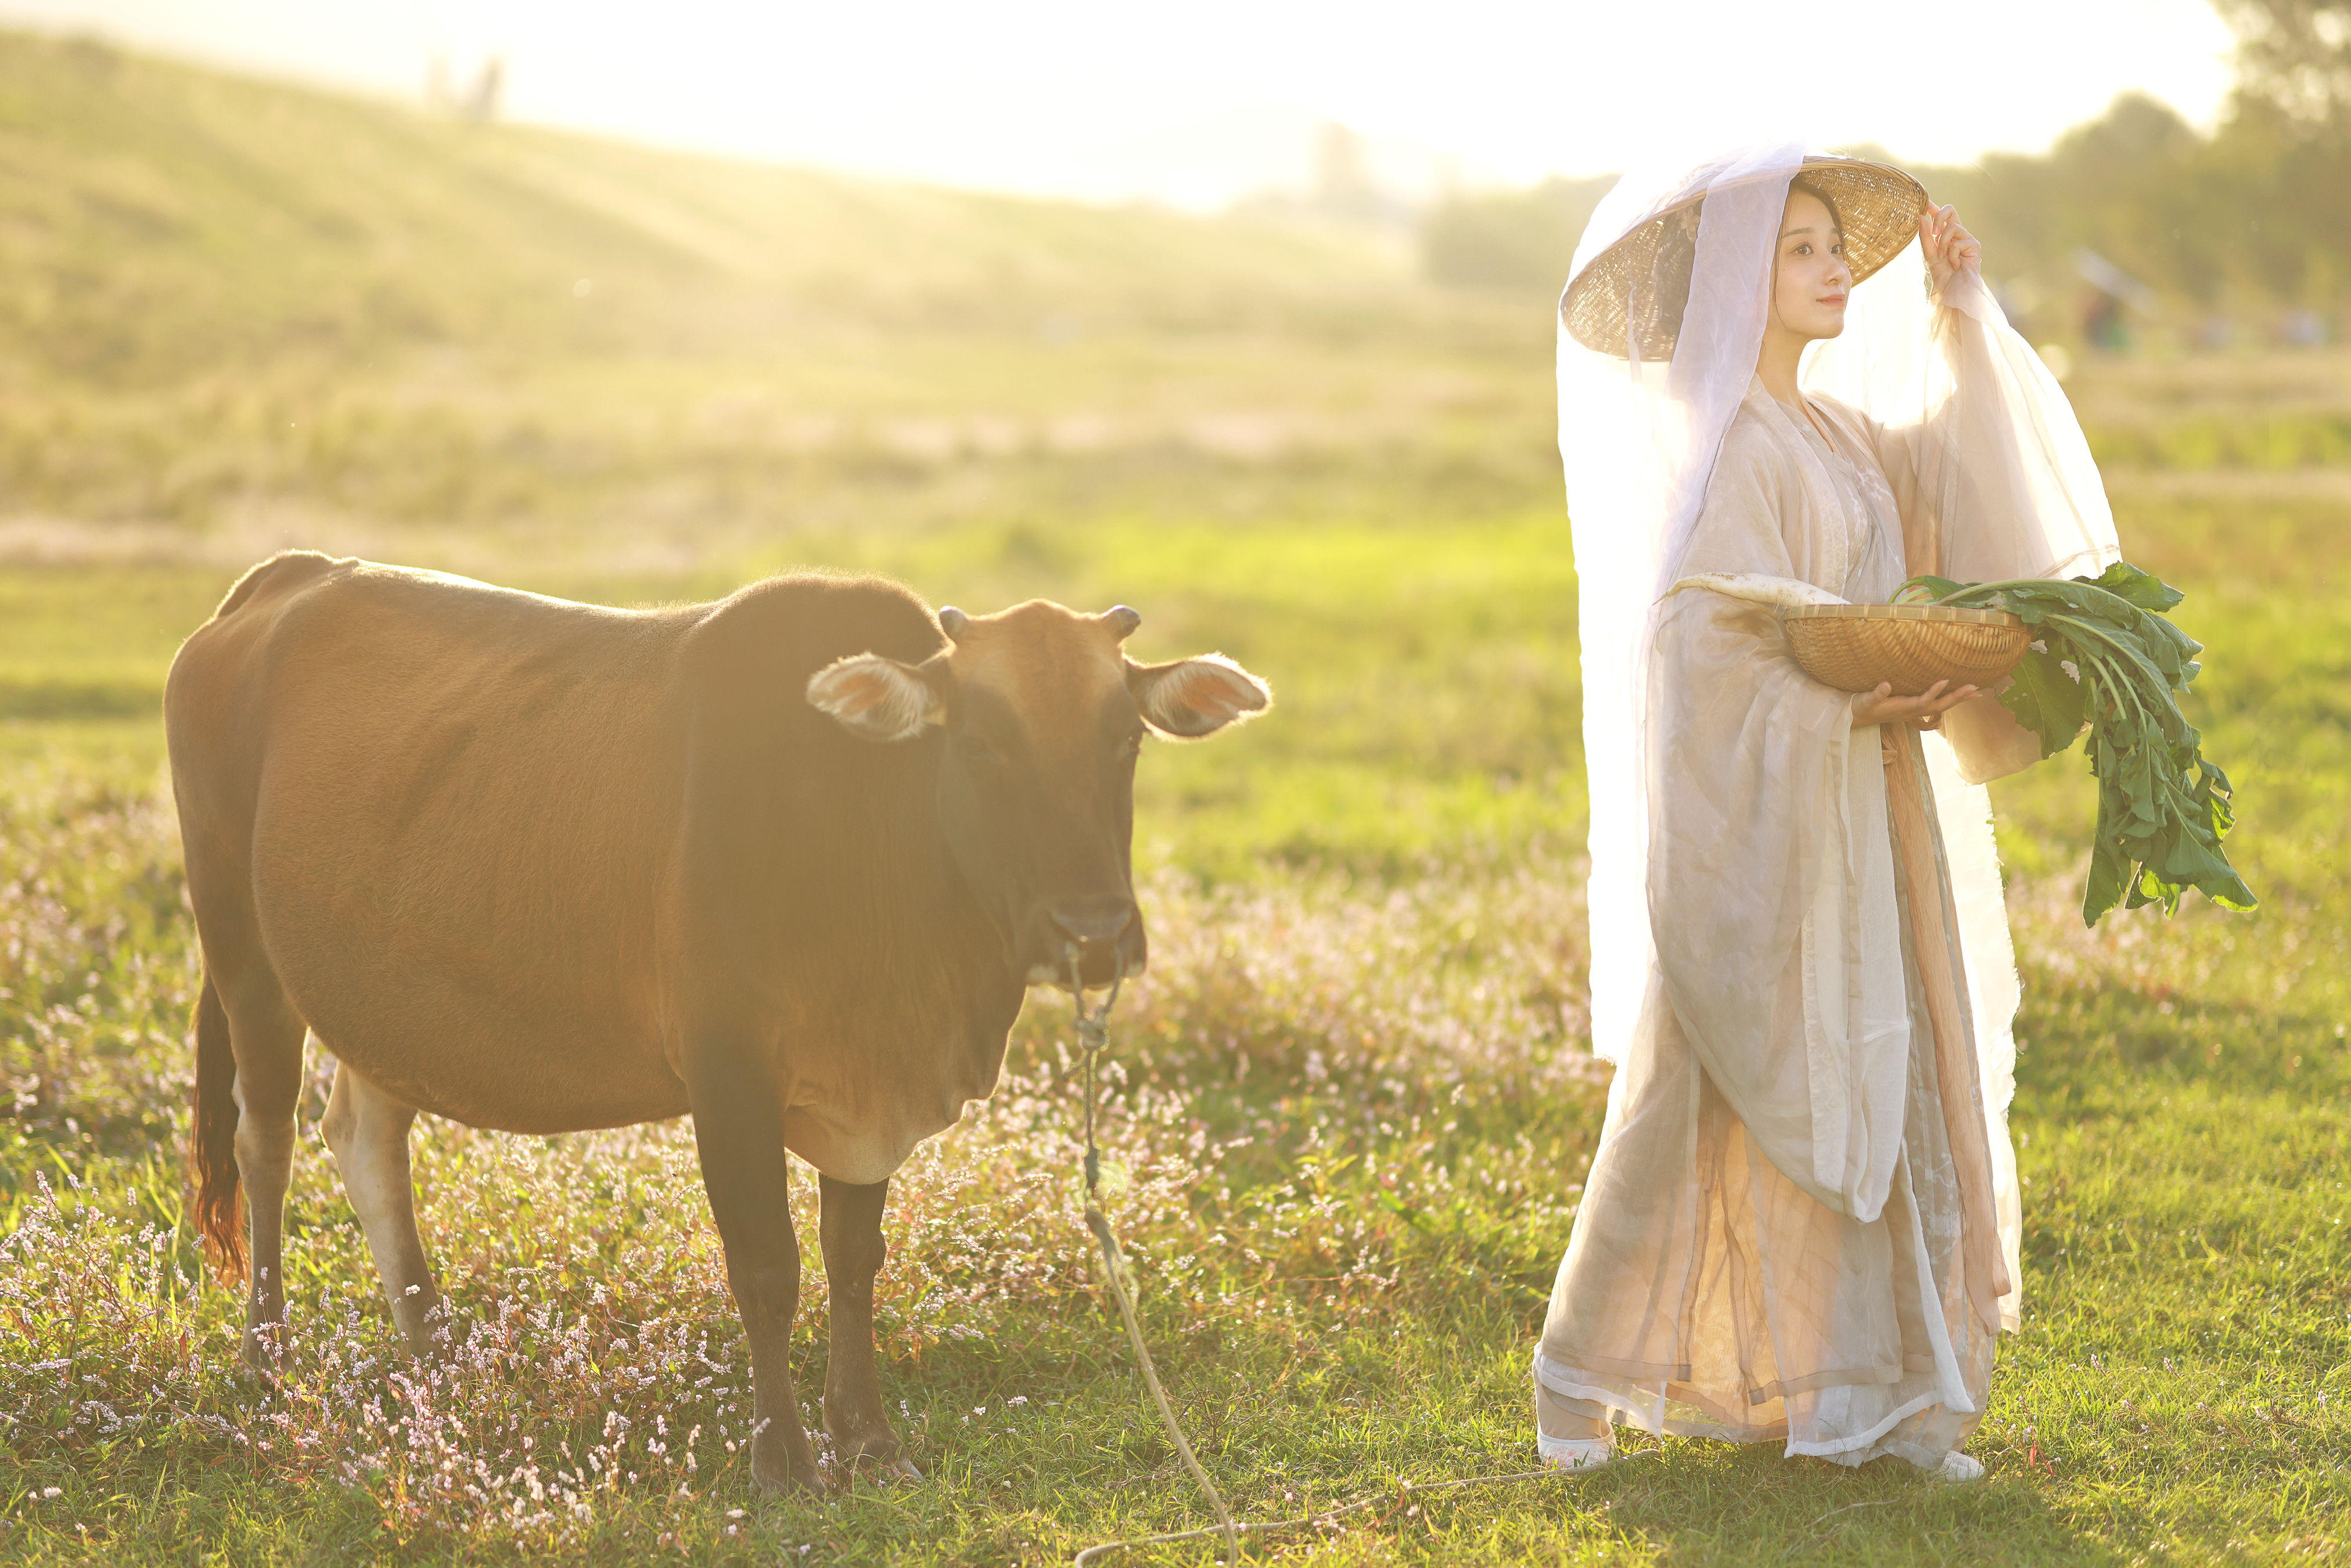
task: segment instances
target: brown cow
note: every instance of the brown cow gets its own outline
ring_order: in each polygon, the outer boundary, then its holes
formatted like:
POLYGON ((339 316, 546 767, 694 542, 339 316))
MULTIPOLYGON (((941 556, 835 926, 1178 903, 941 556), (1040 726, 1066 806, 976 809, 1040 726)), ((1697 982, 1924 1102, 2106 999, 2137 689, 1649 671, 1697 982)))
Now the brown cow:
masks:
POLYGON ((1133 768, 1145 731, 1199 737, 1269 706, 1265 686, 1220 656, 1138 666, 1120 651, 1140 617, 1123 607, 1089 617, 1041 601, 973 619, 876 579, 799 574, 763 581, 716 604, 634 612, 571 603, 422 571, 293 552, 255 568, 177 655, 164 701, 172 772, 203 957, 193 1138, 200 1225, 228 1278, 245 1271, 237 1189, 249 1194, 253 1260, 245 1357, 274 1364, 284 1317, 280 1230, 307 1030, 339 1063, 323 1126, 401 1330, 427 1353, 438 1295, 415 1228, 406 1135, 420 1109, 475 1126, 547 1134, 693 1113, 703 1174, 753 1360, 758 1481, 812 1485, 816 1473, 788 1366, 801 1258, 787 1197, 787 1149, 818 1168, 832 1343, 823 1419, 843 1458, 908 1469, 881 1403, 871 1324, 887 1180, 914 1147, 991 1090, 1028 984, 1065 979, 1074 954, 1090 985, 1143 966, 1146 945, 1129 873, 1133 768))

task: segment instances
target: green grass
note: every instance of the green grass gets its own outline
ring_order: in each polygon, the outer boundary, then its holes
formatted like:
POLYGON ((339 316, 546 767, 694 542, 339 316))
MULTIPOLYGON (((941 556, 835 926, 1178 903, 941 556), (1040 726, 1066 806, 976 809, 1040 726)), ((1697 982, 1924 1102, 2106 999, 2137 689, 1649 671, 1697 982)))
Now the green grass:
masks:
MULTIPOLYGON (((1061 1008, 1032 1006, 1000 1094, 917 1155, 895 1185, 879 1312, 886 1393, 931 1483, 810 1503, 753 1498, 741 1479, 742 1350, 684 1125, 529 1140, 426 1123, 417 1138, 426 1243, 473 1341, 458 1375, 419 1379, 393 1344, 358 1228, 305 1114, 287 1257, 298 1354, 280 1396, 234 1369, 239 1301, 200 1278, 181 1187, 193 959, 155 715, 170 654, 247 563, 287 543, 372 555, 617 604, 708 598, 792 564, 877 569, 974 611, 1037 594, 1142 610, 1141 656, 1224 649, 1274 684, 1276 713, 1210 745, 1152 748, 1138 784, 1138 842, 1155 965, 1120 1005, 1107 1134, 1153 1344, 1202 1456, 1247 1516, 1287 1517, 1377 1488, 1394 1498, 1278 1554, 1315 1563, 2298 1563, 2351 1556, 2351 619, 2331 594, 2351 556, 2340 355, 2088 364, 2071 387, 2105 457, 2132 557, 2190 591, 2179 619, 2212 649, 2190 715, 2241 789, 2232 854, 2264 901, 2259 915, 2076 918, 2092 783, 2069 756, 1997 789, 2025 993, 2016 1122, 2025 1188, 2025 1330, 2003 1343, 1974 1490, 1687 1440, 1599 1476, 1416 1499, 1400 1483, 1520 1469, 1531 1460, 1525 1365, 1605 1101, 1583 1041, 1582 768, 1572 566, 1551 450, 1548 318, 1411 286, 1390 256, 1343 235, 888 188, 423 117, 72 46, 0 37, 0 248, 23 283, 0 310, 0 1559, 35 1563, 650 1561, 1011 1564, 1204 1519, 1096 1296, 1073 1192, 1075 1106, 1061 1008)), ((803 1306, 803 1390, 823 1368, 821 1273, 803 1306)))
MULTIPOLYGON (((152 721, 118 717, 108 696, 81 719, 13 718, 7 814, 10 1068, 21 1107, 0 1154, 15 1250, 0 1273, 8 1551, 29 1560, 499 1559, 518 1547, 592 1560, 1024 1562, 1202 1517, 1094 1301, 1071 1189, 1072 1103, 1054 1007, 1031 1009, 1004 1093, 922 1155, 899 1183, 882 1318, 888 1381, 932 1484, 818 1506, 753 1499, 725 1447, 741 1416, 687 1375, 686 1346, 740 1383, 739 1347, 682 1129, 534 1141, 433 1128, 419 1138, 429 1244, 462 1313, 510 1325, 514 1355, 440 1391, 450 1429, 409 1450, 354 1424, 396 1364, 356 1227, 312 1138, 300 1156, 288 1266, 307 1358, 277 1403, 232 1370, 235 1301, 199 1284, 177 1185, 190 956, 169 820, 155 805, 152 721), (616 1449, 640 1479, 592 1493, 577 1521, 437 1501, 427 1484, 444 1451, 513 1468, 566 1440, 584 1455, 608 1410, 674 1429, 666 1458, 616 1449), (78 1426, 51 1363, 65 1356, 79 1398, 151 1421, 110 1437, 78 1426), (694 1471, 675 1436, 700 1427, 694 1471)), ((1141 809, 1157 962, 1117 1021, 1123 1076, 1110 1138, 1128 1181, 1117 1219, 1143 1261, 1148 1329, 1206 1458, 1246 1514, 1287 1517, 1374 1487, 1525 1466, 1524 1360, 1601 1113, 1601 1084, 1581 1059, 1572 578, 1555 521, 1533 509, 1439 527, 1086 518, 1016 533, 990 525, 835 544, 832 560, 897 570, 937 598, 988 607, 1029 591, 1144 606, 1147 654, 1223 645, 1276 683, 1276 716, 1211 746, 1159 748, 1146 761, 1141 809)), ((2257 917, 2120 915, 2086 933, 2073 914, 2091 795, 2070 756, 2000 790, 2027 992, 2017 1124, 2026 1182, 2026 1330, 2008 1342, 1977 1452, 1993 1470, 1981 1491, 1937 1491, 1888 1461, 1860 1471, 1685 1441, 1604 1477, 1383 1504, 1305 1552, 1316 1562, 2292 1562, 2338 1552, 2351 1491, 2351 1255, 2344 933, 2351 621, 2316 594, 2275 591, 2251 562, 2242 577, 2194 580, 2180 618, 2214 648, 2194 716, 2240 786, 2244 824, 2230 845, 2265 902, 2257 917)), ((217 568, 110 566, 11 571, 0 655, 16 691, 154 690, 175 632, 222 589, 217 568)), ((590 561, 517 573, 517 581, 627 602, 717 591, 726 576, 618 572, 590 561)), ((2134 547, 2152 565, 2196 547, 2193 517, 2147 511, 2134 547)), ((807 1311, 810 1378, 822 1366, 820 1279, 807 1311)))

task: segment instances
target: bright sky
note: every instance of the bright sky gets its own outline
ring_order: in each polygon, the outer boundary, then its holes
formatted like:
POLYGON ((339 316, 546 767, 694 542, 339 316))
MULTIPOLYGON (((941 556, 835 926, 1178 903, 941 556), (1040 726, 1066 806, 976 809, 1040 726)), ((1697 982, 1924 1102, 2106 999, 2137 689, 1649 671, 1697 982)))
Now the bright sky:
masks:
POLYGON ((2209 126, 2227 92, 2231 38, 2207 0, 1887 0, 1863 5, 1746 0, 1195 0, 1148 8, 1117 0, 670 0, 652 5, 576 0, 0 0, 0 20, 99 32, 121 43, 417 98, 437 53, 462 77, 492 52, 507 61, 508 117, 673 145, 981 188, 1214 208, 1251 191, 1305 184, 1317 126, 1336 120, 1370 137, 1379 168, 1399 184, 1512 183, 1623 167, 1662 134, 1705 145, 1796 135, 1828 145, 1869 140, 1918 162, 1965 162, 1989 149, 2035 152, 2128 89, 2150 92, 2209 126))

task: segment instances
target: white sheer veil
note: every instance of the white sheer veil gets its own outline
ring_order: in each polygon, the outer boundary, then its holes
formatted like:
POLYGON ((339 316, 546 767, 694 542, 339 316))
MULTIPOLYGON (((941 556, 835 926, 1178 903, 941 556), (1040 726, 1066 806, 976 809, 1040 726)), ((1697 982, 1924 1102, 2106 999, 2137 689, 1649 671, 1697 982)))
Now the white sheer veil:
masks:
MULTIPOLYGON (((1591 1023, 1595 1054, 1619 1061, 1635 1033, 1656 964, 1648 888, 1651 797, 1647 665, 1660 598, 1677 579, 1726 434, 1752 381, 1769 308, 1771 260, 1789 183, 1803 165, 1805 148, 1792 141, 1625 175, 1597 208, 1576 251, 1572 277, 1649 220, 1699 198, 1687 302, 1661 363, 1644 345, 1656 340, 1630 326, 1623 353, 1596 351, 1561 329, 1558 355, 1560 434, 1579 585, 1584 738, 1590 792, 1591 1023)), ((1928 297, 1917 242, 1855 291, 1843 336, 1814 347, 1802 372, 1806 390, 1835 396, 1883 426, 1914 427, 1915 497, 1941 518, 1965 521, 1940 568, 1948 576, 1983 578, 1970 561, 2035 562, 2047 576, 2095 568, 2116 554, 2112 517, 2080 428, 2056 383, 1980 286, 1956 287, 1942 303, 1982 328, 1963 350, 1928 297), (1969 357, 1970 395, 1953 398, 1959 360, 1969 357), (1979 455, 1971 467, 1957 461, 1960 449, 1979 455)), ((1996 922, 2000 950, 1970 981, 1978 989, 1996 967, 2013 990, 1995 862, 1987 858, 1956 892, 1963 903, 1990 901, 1976 923, 1987 941, 1996 922)), ((1945 801, 1944 815, 1989 812, 1981 789, 1945 801)), ((2014 1000, 1983 997, 2002 1040, 2014 1000)))
POLYGON ((1572 276, 1656 215, 1702 195, 1687 307, 1668 361, 1645 360, 1640 332, 1628 331, 1627 358, 1591 350, 1560 329, 1558 361, 1560 436, 1578 578, 1584 736, 1590 800, 1591 1022, 1595 1053, 1617 1061, 1634 1030, 1655 956, 1646 897, 1649 825, 1646 755, 1646 657, 1657 604, 1698 517, 1724 434, 1752 379, 1766 319, 1771 260, 1791 178, 1802 163, 1802 145, 1744 149, 1690 167, 1627 173, 1599 204, 1578 247, 1572 276))

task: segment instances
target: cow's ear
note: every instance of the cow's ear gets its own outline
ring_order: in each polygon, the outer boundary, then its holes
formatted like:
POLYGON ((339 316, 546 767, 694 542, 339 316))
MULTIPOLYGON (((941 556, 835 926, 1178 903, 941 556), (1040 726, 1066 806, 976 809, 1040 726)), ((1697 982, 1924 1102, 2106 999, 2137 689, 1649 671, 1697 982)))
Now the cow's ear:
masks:
POLYGON ((1270 708, 1272 694, 1263 682, 1219 653, 1152 665, 1126 664, 1127 683, 1146 722, 1164 734, 1185 738, 1201 737, 1270 708))
POLYGON ((912 739, 929 727, 945 723, 946 674, 944 654, 916 666, 871 653, 841 659, 810 676, 805 692, 809 702, 859 737, 883 743, 912 739))

